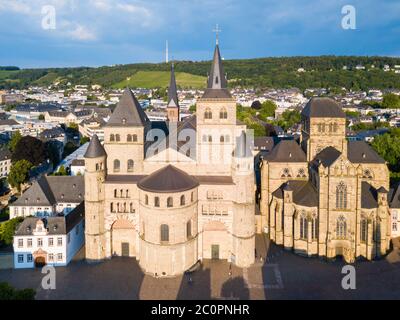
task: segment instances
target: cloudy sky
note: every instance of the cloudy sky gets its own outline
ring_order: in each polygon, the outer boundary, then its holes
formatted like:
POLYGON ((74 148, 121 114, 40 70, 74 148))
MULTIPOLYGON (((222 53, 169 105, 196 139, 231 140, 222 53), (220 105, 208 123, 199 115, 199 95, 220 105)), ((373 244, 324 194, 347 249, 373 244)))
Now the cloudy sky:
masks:
POLYGON ((207 60, 211 58, 215 37, 212 30, 217 22, 222 30, 219 38, 224 59, 249 58, 271 56, 317 55, 377 55, 400 56, 400 0, 231 0, 0 0, 0 65, 14 65, 26 67, 96 66, 140 62, 159 62, 164 60, 165 42, 168 38, 171 56, 179 60, 207 60), (342 9, 346 4, 355 7, 356 29, 342 29, 343 16, 342 9), (55 20, 55 28, 50 24, 55 20), (51 13, 54 7, 55 17, 51 13))

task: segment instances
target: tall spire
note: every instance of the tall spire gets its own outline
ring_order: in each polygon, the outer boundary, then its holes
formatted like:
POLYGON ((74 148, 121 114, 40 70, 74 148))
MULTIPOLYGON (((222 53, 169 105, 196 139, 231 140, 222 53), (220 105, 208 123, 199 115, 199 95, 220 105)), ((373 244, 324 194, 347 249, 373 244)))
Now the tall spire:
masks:
POLYGON ((178 122, 180 118, 179 117, 179 102, 177 92, 176 80, 175 78, 174 65, 172 62, 171 67, 171 73, 169 86, 168 93, 167 114, 168 120, 172 122, 178 122))
POLYGON ((169 87, 168 92, 168 102, 167 106, 170 107, 179 107, 179 103, 178 99, 176 82, 174 69, 174 65, 172 62, 171 67, 171 71, 169 87))
POLYGON ((209 75, 207 88, 210 89, 226 89, 227 87, 227 80, 225 76, 223 67, 218 42, 215 47, 214 55, 212 63, 211 70, 209 75))

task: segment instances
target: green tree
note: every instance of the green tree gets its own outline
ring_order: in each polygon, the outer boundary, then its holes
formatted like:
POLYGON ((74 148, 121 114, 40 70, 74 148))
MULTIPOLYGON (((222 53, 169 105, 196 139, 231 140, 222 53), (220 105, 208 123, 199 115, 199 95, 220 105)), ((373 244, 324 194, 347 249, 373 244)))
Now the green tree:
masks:
POLYGON ((397 95, 392 93, 388 93, 383 96, 382 105, 383 108, 400 108, 400 96, 397 95))
POLYGON ((20 192, 21 190, 21 184, 22 184, 28 181, 29 177, 29 172, 32 167, 33 167, 32 163, 26 160, 19 160, 12 165, 8 177, 8 181, 11 186, 15 188, 20 192))
POLYGON ((193 104, 195 105, 191 105, 189 108, 189 111, 192 112, 196 112, 196 104, 193 104))
POLYGON ((54 175, 57 176, 68 176, 68 173, 64 165, 61 165, 59 169, 54 175))
POLYGON ((90 138, 85 136, 82 136, 80 139, 80 145, 82 145, 90 141, 90 138))
POLYGON ((16 147, 20 140, 21 140, 22 136, 19 130, 17 130, 12 136, 12 137, 9 143, 9 147, 12 153, 13 152, 14 152, 16 147))
POLYGON ((18 142, 12 155, 12 162, 14 163, 20 160, 26 160, 36 166, 40 165, 43 161, 47 159, 48 155, 46 147, 44 143, 40 140, 36 138, 30 136, 26 136, 21 138, 19 142, 18 142))
POLYGON ((33 289, 22 289, 20 290, 16 289, 9 284, 5 282, 1 282, 0 285, 0 300, 33 300, 35 299, 36 291, 33 289))
POLYGON ((394 172, 400 172, 400 128, 394 128, 387 133, 383 135, 379 135, 375 137, 371 145, 379 155, 383 157, 388 163, 390 170, 394 172))
POLYGON ((43 121, 44 119, 45 121, 45 116, 42 114, 40 114, 38 118, 38 119, 43 121))
POLYGON ((277 107, 275 103, 273 101, 267 100, 261 104, 261 109, 260 107, 258 118, 264 121, 265 121, 270 117, 274 117, 275 115, 275 111, 277 107))
POLYGON ((0 223, 0 245, 3 246, 8 246, 12 244, 13 242, 13 237, 16 229, 19 223, 23 221, 23 217, 16 217, 18 218, 11 219, 4 222, 0 223))
POLYGON ((285 131, 286 130, 290 128, 294 125, 301 122, 301 115, 299 111, 295 110, 286 110, 282 115, 282 119, 281 119, 278 121, 278 125, 282 127, 285 131))

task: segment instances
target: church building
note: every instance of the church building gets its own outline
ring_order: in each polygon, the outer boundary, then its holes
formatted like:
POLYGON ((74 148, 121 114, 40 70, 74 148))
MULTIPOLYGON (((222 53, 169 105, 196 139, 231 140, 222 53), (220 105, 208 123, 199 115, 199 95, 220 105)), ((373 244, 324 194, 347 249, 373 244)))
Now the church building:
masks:
POLYGON ((248 267, 254 262, 255 242, 255 208, 254 197, 255 191, 253 157, 249 145, 250 136, 246 131, 246 126, 236 121, 236 103, 228 90, 219 47, 217 42, 205 94, 198 100, 196 114, 181 121, 173 66, 168 94, 167 121, 149 121, 131 90, 126 89, 104 129, 104 145, 101 144, 97 136, 93 135, 85 156, 85 230, 86 258, 90 261, 100 261, 117 256, 135 257, 144 272, 156 276, 171 276, 181 274, 202 259, 225 259, 240 267, 248 267))

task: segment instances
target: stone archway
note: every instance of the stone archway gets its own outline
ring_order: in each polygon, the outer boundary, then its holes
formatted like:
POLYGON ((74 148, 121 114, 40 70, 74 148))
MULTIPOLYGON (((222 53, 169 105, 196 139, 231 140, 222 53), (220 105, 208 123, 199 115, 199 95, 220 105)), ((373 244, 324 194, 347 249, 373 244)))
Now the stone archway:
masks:
POLYGON ((136 235, 135 226, 129 221, 125 219, 118 219, 111 225, 111 252, 112 256, 117 256, 136 257, 136 244, 135 246, 136 239, 136 235))
POLYGON ((229 244, 229 236, 227 226, 223 222, 217 221, 210 221, 203 225, 203 245, 202 243, 203 251, 203 258, 216 260, 221 259, 229 259, 229 252, 230 248, 228 244, 229 244))
POLYGON ((33 253, 34 264, 36 268, 37 267, 40 268, 46 265, 47 263, 47 252, 41 249, 39 249, 33 253))

